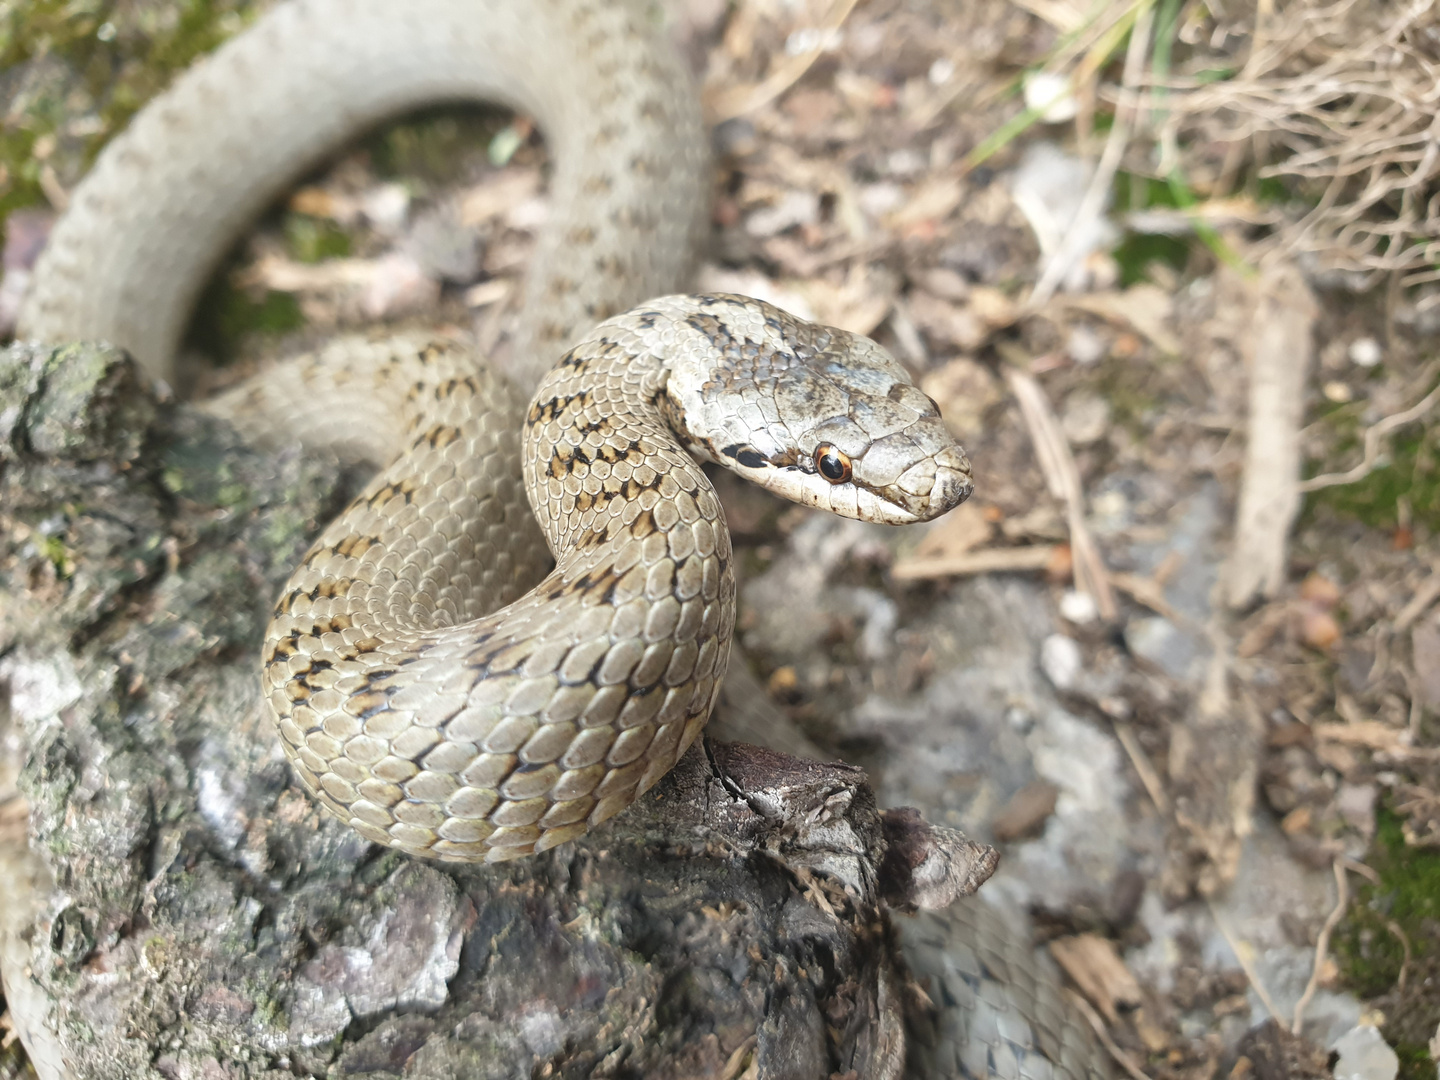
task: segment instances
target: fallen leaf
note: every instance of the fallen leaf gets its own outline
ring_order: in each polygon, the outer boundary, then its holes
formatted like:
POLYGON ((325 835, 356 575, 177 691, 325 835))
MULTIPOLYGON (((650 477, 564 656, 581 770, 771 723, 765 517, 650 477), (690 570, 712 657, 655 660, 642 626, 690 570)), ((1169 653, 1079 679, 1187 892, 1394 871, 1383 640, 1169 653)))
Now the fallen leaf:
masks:
POLYGON ((942 367, 921 377, 920 388, 938 404, 947 427, 961 440, 972 441, 982 433, 984 412, 1002 399, 1000 384, 987 368, 973 360, 962 357, 950 361, 942 367))
POLYGON ((1361 746, 1377 750, 1405 750, 1401 731, 1377 720, 1366 720, 1353 723, 1320 723, 1312 726, 1313 735, 1319 741, 1361 746))
POLYGON ((1149 340, 1164 353, 1177 356, 1181 351, 1181 342, 1166 324, 1172 313, 1171 295, 1156 285, 1141 283, 1122 291, 1097 292, 1088 294, 1063 294, 1050 301, 1051 305, 1088 312, 1110 321, 1125 324, 1149 340))
POLYGON ((1129 1009, 1140 1005, 1141 993, 1138 982, 1120 957, 1114 943, 1097 935, 1088 933, 1054 940, 1049 944, 1051 954, 1081 991, 1112 1025, 1118 1021, 1120 1009, 1129 1009))
POLYGON ((460 196, 460 225, 465 226, 478 225, 507 213, 536 194, 540 186, 540 175, 537 169, 508 169, 491 174, 484 182, 469 189, 460 196))
POLYGON ((1038 832, 1054 811, 1059 791, 1057 786, 1045 780, 1035 780, 1025 785, 1011 797, 992 823, 992 831, 996 840, 1006 842, 1038 832))
POLYGON ((897 230, 926 221, 933 221, 945 219, 959 206, 963 196, 963 187, 959 180, 951 176, 931 176, 917 186, 910 198, 887 218, 887 225, 897 230))

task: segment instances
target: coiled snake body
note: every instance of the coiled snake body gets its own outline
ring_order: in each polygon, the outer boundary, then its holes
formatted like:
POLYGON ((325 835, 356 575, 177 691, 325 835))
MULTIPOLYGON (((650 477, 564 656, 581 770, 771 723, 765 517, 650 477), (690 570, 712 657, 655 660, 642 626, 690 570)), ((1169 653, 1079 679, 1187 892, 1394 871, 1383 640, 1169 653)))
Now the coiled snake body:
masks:
MULTIPOLYGON (((695 97, 644 3, 625 0, 301 0, 281 4, 180 79, 105 150, 52 235, 21 317, 20 334, 43 339, 103 338, 127 347, 156 374, 167 376, 188 311, 204 279, 254 216, 304 172, 363 129, 421 103, 474 98, 512 103, 536 116, 554 154, 553 205, 529 273, 511 373, 528 388, 578 339, 541 386, 527 415, 523 398, 452 343, 346 339, 214 404, 251 433, 295 433, 390 465, 317 541, 283 593, 264 645, 264 688, 298 775, 318 799, 368 837, 435 858, 492 861, 551 847, 614 813, 670 767, 705 722, 724 673, 735 608, 729 541, 715 496, 689 452, 714 459, 791 498, 853 516, 898 522, 934 517, 969 493, 968 466, 929 402, 877 346, 736 296, 666 297, 616 315, 679 282, 705 217, 706 143, 695 97), (558 564, 537 587, 548 561, 542 533, 558 564)), ((1028 975, 1009 1004, 987 989, 969 1007, 1025 1021, 1045 1044, 1059 1000, 1028 975)), ((999 932, 984 940, 985 978, 999 961, 1029 972, 1029 946, 999 932)), ((1093 1054, 1061 1040, 1046 1054, 1071 1076, 1097 1072, 1093 1054)), ((1023 1059, 1012 1019, 1001 1042, 1023 1059)), ((1049 1076, 1032 1050, 1023 1074, 1049 1076)))
MULTIPOLYGON (((848 514, 898 522, 924 520, 949 510, 970 492, 969 464, 946 431, 934 403, 913 387, 899 365, 869 340, 797 320, 757 300, 723 295, 660 298, 597 326, 543 381, 524 420, 523 471, 532 506, 558 565, 540 585, 518 597, 535 578, 543 550, 527 526, 513 398, 462 351, 441 346, 371 350, 369 371, 400 392, 404 451, 320 537, 280 598, 264 647, 266 691, 288 751, 307 788, 366 837, 416 853, 454 860, 500 860, 555 846, 615 814, 667 772, 702 729, 723 679, 734 620, 734 581, 729 538, 713 488, 677 437, 699 455, 719 460, 790 497, 848 514), (845 479, 830 479, 822 469, 842 462, 845 479)), ((226 400, 242 424, 307 393, 280 378, 226 400)))

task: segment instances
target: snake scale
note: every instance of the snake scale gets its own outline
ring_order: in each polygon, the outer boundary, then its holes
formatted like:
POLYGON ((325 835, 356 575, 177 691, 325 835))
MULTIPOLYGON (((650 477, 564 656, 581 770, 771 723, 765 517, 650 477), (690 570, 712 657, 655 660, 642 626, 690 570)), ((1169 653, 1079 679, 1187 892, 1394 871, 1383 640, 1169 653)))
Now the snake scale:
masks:
MULTIPOLYGON (((970 493, 969 463, 899 365, 869 340, 803 322, 742 296, 666 296, 682 278, 705 218, 708 154, 696 99, 650 5, 626 0, 366 0, 301 0, 280 4, 181 78, 104 151, 54 231, 21 316, 21 334, 42 339, 103 338, 128 347, 155 375, 170 377, 180 335, 201 284, 249 223, 296 179, 360 131, 424 103, 476 99, 505 102, 536 116, 553 152, 552 211, 529 271, 511 375, 536 391, 531 404, 454 342, 346 338, 212 404, 253 435, 293 432, 387 466, 315 543, 278 602, 263 650, 263 685, 285 747, 306 789, 367 837, 422 855, 464 861, 508 859, 559 844, 617 812, 667 771, 705 724, 725 671, 735 608, 730 542, 716 496, 694 458, 715 460, 794 500, 856 517, 901 523, 941 514, 970 493)), ((941 1035, 934 1067, 944 1074, 1100 1076, 1105 1070, 1060 1012, 1055 987, 1031 976, 1028 944, 981 918, 932 974, 962 1021, 941 1035)))

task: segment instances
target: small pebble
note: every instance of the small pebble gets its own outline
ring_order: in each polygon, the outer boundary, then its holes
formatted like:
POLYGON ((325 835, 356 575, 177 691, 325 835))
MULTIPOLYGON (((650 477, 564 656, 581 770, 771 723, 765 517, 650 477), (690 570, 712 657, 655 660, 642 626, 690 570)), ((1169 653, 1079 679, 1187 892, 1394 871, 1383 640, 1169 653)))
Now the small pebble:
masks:
POLYGON ((1383 358, 1383 352, 1378 342, 1373 337, 1362 337, 1349 344, 1348 355, 1351 361, 1361 367, 1370 368, 1379 364, 1383 358))
POLYGON ((1069 590, 1062 596, 1059 606, 1061 616, 1074 625, 1086 625, 1095 621, 1098 617, 1098 609, 1093 599, 1089 594, 1075 590, 1069 590))
POLYGON ((1333 1070, 1335 1080, 1395 1080, 1399 1066, 1398 1058, 1394 1050, 1387 1044, 1377 1028, 1372 1025, 1362 1023, 1337 1039, 1331 1049, 1339 1055, 1333 1070))
POLYGON ((1074 686, 1083 666, 1083 659, 1079 645, 1071 638, 1061 634, 1052 634, 1042 642, 1040 658, 1041 667, 1047 677, 1058 690, 1066 691, 1074 686))
POLYGON ((1158 667, 1174 678, 1185 678, 1189 676, 1201 652, 1199 645, 1194 637, 1160 615, 1133 618, 1124 628, 1124 636, 1127 646, 1134 655, 1158 667))
POLYGON ((1078 365, 1089 366, 1097 363, 1104 358, 1106 351, 1106 344, 1094 330, 1086 326, 1077 326, 1071 330, 1066 342, 1066 351, 1072 361, 1078 365))
POLYGON ((408 216, 411 199, 410 193, 403 185, 396 183, 385 183, 372 188, 363 195, 361 201, 361 211, 374 228, 385 233, 396 233, 404 227, 408 216))
POLYGON ((1352 389, 1345 383, 1335 379, 1324 384, 1322 391, 1327 400, 1337 404, 1342 404, 1350 402, 1354 396, 1352 389))
POLYGON ((1023 92, 1027 109, 1040 112, 1040 119, 1047 123, 1062 123, 1072 119, 1078 114, 1078 103, 1070 87, 1070 81, 1066 76, 1044 71, 1035 71, 1024 77, 1023 92))

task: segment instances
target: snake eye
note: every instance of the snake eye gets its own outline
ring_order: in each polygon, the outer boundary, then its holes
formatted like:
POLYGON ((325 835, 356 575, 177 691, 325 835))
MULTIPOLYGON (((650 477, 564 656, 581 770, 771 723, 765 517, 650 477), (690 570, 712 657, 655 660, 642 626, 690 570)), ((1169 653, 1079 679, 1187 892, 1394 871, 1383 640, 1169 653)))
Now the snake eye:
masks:
POLYGON ((814 457, 817 469, 826 480, 833 484, 840 484, 850 480, 852 473, 850 458, 833 445, 828 443, 817 446, 814 457))

